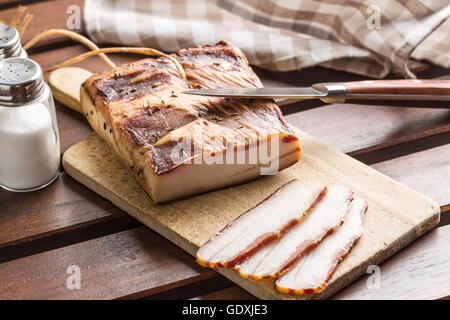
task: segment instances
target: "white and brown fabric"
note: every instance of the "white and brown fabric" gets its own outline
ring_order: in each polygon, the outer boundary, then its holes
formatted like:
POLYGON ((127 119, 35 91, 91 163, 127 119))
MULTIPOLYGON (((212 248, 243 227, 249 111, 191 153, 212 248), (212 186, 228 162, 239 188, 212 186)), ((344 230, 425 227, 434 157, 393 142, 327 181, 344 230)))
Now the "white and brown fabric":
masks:
POLYGON ((287 71, 318 65, 379 78, 386 76, 396 66, 406 77, 415 77, 408 67, 410 59, 426 60, 446 68, 450 67, 450 10, 449 0, 217 0, 85 0, 84 16, 87 33, 95 42, 157 48, 169 52, 196 45, 213 44, 221 40, 229 40, 244 51, 251 64, 272 70, 287 71))

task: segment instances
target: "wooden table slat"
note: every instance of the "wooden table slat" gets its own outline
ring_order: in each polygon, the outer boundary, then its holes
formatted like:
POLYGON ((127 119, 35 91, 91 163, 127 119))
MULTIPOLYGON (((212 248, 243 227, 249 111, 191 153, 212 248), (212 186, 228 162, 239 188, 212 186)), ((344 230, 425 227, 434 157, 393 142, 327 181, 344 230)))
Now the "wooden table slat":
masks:
POLYGON ((145 227, 139 227, 134 229, 27 257, 0 264, 0 299, 95 299, 138 298, 144 295, 155 294, 175 287, 210 278, 215 276, 213 271, 205 269, 196 264, 195 260, 181 249, 173 245, 167 245, 167 240, 145 227), (66 268, 74 264, 80 269, 81 290, 66 288, 69 275, 66 268))
POLYGON ((450 208, 450 143, 442 146, 375 164, 372 167, 388 176, 417 191, 435 200, 441 207, 441 212, 447 212, 450 208))
POLYGON ((0 216, 0 248, 22 242, 47 236, 59 232, 65 232, 74 228, 79 228, 87 225, 125 216, 124 212, 105 199, 99 196, 63 172, 55 182, 48 187, 31 193, 14 193, 0 190, 1 211, 0 216))

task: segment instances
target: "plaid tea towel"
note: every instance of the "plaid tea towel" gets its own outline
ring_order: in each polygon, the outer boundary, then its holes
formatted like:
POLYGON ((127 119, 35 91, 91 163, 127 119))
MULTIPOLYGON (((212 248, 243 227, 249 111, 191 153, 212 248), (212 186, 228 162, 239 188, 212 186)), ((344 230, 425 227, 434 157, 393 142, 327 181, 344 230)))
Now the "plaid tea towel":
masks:
POLYGON ((153 47, 168 52, 175 52, 181 48, 215 43, 221 40, 228 40, 242 49, 251 64, 271 70, 286 71, 317 65, 378 78, 385 77, 395 66, 407 77, 415 77, 407 66, 411 59, 426 60, 446 68, 450 67, 450 18, 450 5, 448 0, 262 0, 85 0, 84 17, 87 32, 94 42, 120 45, 153 47))

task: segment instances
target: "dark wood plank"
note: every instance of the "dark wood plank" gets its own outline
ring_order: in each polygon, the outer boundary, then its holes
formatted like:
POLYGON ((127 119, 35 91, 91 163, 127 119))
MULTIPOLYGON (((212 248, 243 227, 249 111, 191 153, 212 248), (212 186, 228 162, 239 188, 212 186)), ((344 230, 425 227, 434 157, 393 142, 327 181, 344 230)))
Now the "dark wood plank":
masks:
POLYGON ((144 227, 134 229, 24 258, 0 264, 0 299, 97 299, 136 298, 157 293, 180 286, 214 277, 215 273, 199 266, 192 257, 174 245, 167 245, 167 241, 144 227), (76 265, 80 268, 81 290, 69 290, 66 285, 69 276, 66 271, 69 265, 76 265))
POLYGON ((372 165, 372 167, 379 171, 409 187, 435 200, 441 207, 441 213, 450 210, 450 144, 442 146, 405 156, 372 165))
MULTIPOLYGON (((25 3, 25 5, 28 9, 27 13, 31 13, 34 16, 22 38, 22 43, 25 44, 35 36, 43 31, 54 28, 60 28, 67 29, 66 21, 69 16, 66 12, 67 8, 71 5, 76 5, 83 9, 84 0, 49 0, 47 1, 42 1, 29 3, 25 3)), ((37 44, 36 43, 36 48, 67 41, 67 38, 62 36, 54 36, 44 39, 37 44)), ((7 23, 11 22, 18 8, 14 6, 0 11, 0 19, 7 23)), ((72 30, 78 32, 82 32, 81 28, 80 30, 72 30)))
POLYGON ((10 245, 15 245, 22 242, 49 236, 57 232, 66 232, 70 229, 85 227, 90 224, 100 224, 110 219, 123 217, 125 213, 106 200, 74 180, 65 173, 60 173, 59 178, 47 188, 29 193, 14 193, 0 189, 0 248, 10 245))

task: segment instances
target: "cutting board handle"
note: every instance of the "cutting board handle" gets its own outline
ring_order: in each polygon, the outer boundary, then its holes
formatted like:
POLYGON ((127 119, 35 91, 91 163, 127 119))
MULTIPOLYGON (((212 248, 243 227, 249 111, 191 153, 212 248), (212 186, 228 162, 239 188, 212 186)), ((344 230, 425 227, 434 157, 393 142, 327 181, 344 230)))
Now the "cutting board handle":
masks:
POLYGON ((64 68, 60 68, 55 70, 50 73, 48 78, 48 82, 53 94, 54 98, 61 103, 78 112, 83 113, 80 101, 80 87, 84 81, 92 75, 92 73, 84 69, 76 67, 66 67, 64 68))

